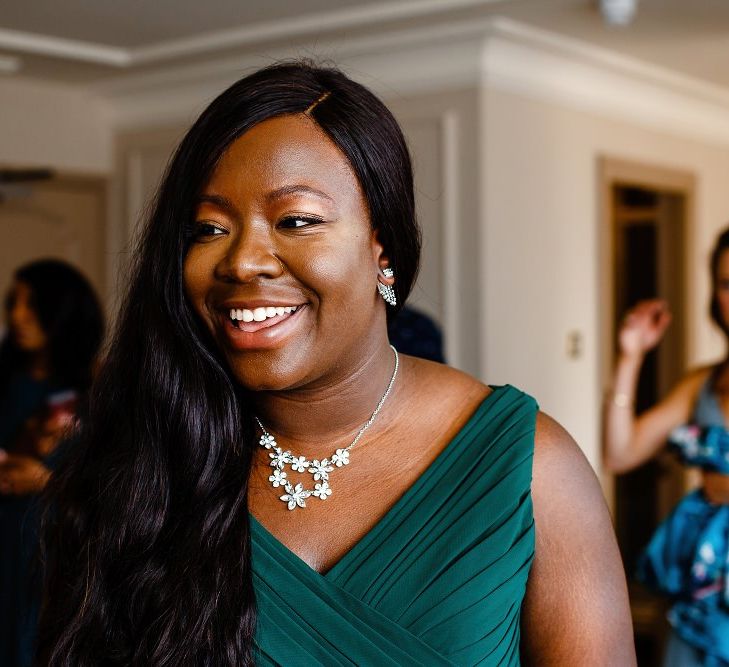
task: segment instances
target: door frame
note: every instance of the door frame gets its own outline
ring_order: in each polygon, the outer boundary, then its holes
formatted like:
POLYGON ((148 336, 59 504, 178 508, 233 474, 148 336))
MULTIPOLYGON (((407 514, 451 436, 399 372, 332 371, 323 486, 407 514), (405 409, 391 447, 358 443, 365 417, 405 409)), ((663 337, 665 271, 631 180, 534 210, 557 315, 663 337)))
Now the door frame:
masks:
POLYGON ((113 304, 110 292, 112 281, 109 269, 110 263, 109 259, 112 249, 110 245, 110 237, 112 233, 110 209, 111 200, 110 195, 110 178, 109 174, 87 171, 79 171, 53 168, 42 165, 33 165, 13 163, 0 163, 0 169, 25 170, 43 169, 47 168, 52 174, 48 179, 32 182, 39 188, 50 187, 70 190, 77 189, 92 191, 98 198, 101 215, 99 222, 102 230, 103 244, 102 271, 98 278, 100 282, 96 287, 104 310, 107 316, 113 304))
MULTIPOLYGON (((597 311, 599 339, 599 384, 603 397, 609 391, 615 362, 615 345, 614 336, 616 303, 613 286, 615 282, 615 261, 617 230, 612 213, 612 188, 616 185, 636 186, 684 196, 685 208, 680 242, 684 248, 681 254, 683 266, 679 306, 684 323, 688 313, 693 312, 688 271, 695 241, 692 231, 695 227, 696 175, 690 171, 635 161, 608 155, 599 155, 598 160, 598 229, 597 233, 598 279, 597 311)), ((611 512, 614 516, 615 505, 613 475, 603 469, 601 476, 602 487, 611 512)), ((692 341, 691 327, 685 327, 683 334, 684 345, 681 355, 681 366, 685 368, 692 341)))

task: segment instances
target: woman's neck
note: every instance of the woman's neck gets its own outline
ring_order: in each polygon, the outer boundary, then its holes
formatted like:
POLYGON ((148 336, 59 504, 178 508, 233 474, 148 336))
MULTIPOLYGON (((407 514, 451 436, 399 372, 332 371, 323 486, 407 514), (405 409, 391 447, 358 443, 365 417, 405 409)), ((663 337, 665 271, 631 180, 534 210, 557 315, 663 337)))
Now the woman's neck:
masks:
MULTIPOLYGON (((349 443, 371 416, 389 385, 395 366, 395 355, 388 345, 368 355, 355 367, 341 377, 322 386, 277 392, 260 392, 253 395, 256 414, 267 430, 277 438, 282 449, 292 449, 296 454, 314 458, 330 455, 332 446, 343 447, 349 443)), ((399 382, 397 377, 387 400, 381 409, 385 412, 388 403, 392 404, 398 389, 399 382)))

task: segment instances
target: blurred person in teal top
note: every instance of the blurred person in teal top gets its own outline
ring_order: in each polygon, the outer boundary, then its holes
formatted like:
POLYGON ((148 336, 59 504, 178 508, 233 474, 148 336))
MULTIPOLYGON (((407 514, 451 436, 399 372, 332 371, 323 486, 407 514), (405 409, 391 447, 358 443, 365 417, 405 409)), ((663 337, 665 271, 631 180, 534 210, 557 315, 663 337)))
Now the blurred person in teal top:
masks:
POLYGON ((0 544, 0 664, 10 667, 25 667, 32 664, 38 601, 38 584, 36 571, 37 525, 35 499, 45 485, 50 474, 47 461, 61 437, 72 424, 79 400, 83 398, 90 384, 92 368, 103 334, 103 319, 97 299, 88 281, 73 267, 58 260, 37 260, 18 269, 6 300, 7 335, 0 345, 0 544))

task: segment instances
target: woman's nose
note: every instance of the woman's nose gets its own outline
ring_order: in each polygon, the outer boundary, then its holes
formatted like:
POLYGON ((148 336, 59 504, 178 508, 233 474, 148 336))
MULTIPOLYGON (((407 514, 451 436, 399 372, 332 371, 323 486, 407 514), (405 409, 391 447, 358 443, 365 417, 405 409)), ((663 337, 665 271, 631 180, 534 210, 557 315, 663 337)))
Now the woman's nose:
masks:
POLYGON ((275 278, 283 273, 283 265, 277 256, 271 230, 258 225, 250 225, 231 243, 225 256, 217 266, 218 277, 224 280, 239 282, 249 282, 258 278, 275 278))

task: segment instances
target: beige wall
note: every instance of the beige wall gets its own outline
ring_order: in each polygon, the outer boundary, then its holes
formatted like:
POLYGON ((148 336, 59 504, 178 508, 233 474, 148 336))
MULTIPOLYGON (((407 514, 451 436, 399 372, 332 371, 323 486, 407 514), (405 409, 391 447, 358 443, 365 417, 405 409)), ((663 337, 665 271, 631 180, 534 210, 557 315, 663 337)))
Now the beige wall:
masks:
POLYGON ((473 89, 449 90, 447 94, 417 94, 385 100, 396 116, 404 131, 412 157, 414 174, 417 213, 423 236, 420 273, 408 303, 433 317, 440 326, 444 336, 444 354, 448 363, 474 375, 479 375, 481 363, 480 357, 478 292, 479 276, 478 237, 480 228, 478 206, 479 165, 478 144, 473 138, 478 135, 478 90, 473 89))
POLYGON ((0 164, 10 166, 37 166, 69 171, 103 174, 112 170, 112 133, 107 104, 94 95, 74 87, 42 82, 0 77, 0 164))
POLYGON ((484 285, 482 290, 484 375, 489 382, 510 382, 536 395, 543 409, 555 416, 574 434, 595 467, 599 468, 599 413, 602 391, 600 373, 601 346, 614 343, 600 340, 599 320, 598 217, 598 157, 607 155, 694 172, 697 179, 695 228, 689 230, 687 285, 688 303, 688 361, 693 364, 715 358, 723 349, 705 314, 709 288, 705 264, 715 233, 729 218, 729 147, 704 144, 501 91, 489 90, 484 96, 483 112, 485 172, 481 195, 485 212, 482 252, 484 285), (575 329, 584 336, 584 354, 574 361, 566 354, 566 336, 575 329))

